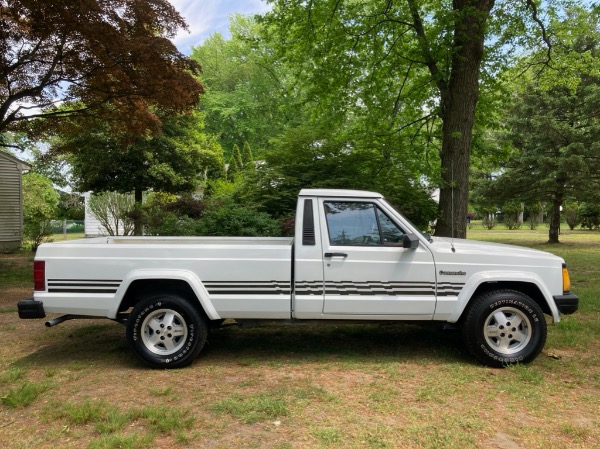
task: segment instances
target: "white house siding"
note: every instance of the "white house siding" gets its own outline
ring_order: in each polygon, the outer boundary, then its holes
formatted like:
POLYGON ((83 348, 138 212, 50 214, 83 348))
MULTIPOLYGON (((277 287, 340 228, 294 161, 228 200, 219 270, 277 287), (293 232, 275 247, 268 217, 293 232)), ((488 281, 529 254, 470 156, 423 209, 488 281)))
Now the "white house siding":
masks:
POLYGON ((0 152, 0 249, 10 249, 20 247, 22 240, 22 229, 23 225, 22 210, 22 171, 30 169, 29 166, 16 158, 3 152, 0 152))

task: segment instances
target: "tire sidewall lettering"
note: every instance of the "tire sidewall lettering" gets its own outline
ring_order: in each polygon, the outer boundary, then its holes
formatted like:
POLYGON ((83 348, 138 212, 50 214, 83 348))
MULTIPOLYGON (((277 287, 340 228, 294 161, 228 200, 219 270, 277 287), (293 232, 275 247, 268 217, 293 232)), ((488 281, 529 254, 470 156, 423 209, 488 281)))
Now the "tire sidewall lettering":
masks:
POLYGON ((517 363, 527 363, 536 358, 543 348, 547 335, 545 318, 539 304, 525 293, 510 289, 500 289, 483 293, 472 300, 466 313, 463 325, 463 338, 470 352, 485 365, 499 367, 503 367, 517 363), (486 327, 489 319, 497 311, 502 311, 502 309, 511 309, 516 310, 529 321, 529 339, 526 345, 520 347, 518 351, 513 353, 507 352, 497 352, 486 339, 487 332, 486 327))
MULTIPOLYGON (((201 318, 197 312, 189 311, 194 306, 180 297, 175 297, 176 300, 172 302, 168 300, 156 300, 146 304, 133 315, 130 317, 129 326, 130 341, 139 357, 146 362, 156 367, 160 364, 163 365, 183 366, 191 362, 190 357, 195 356, 204 344, 207 335, 197 331, 203 327, 198 325, 194 322, 201 318), (170 310, 178 313, 181 317, 187 330, 186 340, 183 345, 177 352, 169 354, 156 354, 149 349, 142 338, 143 328, 144 321, 150 313, 160 309, 170 310)), ((202 320, 198 324, 203 325, 202 320)))

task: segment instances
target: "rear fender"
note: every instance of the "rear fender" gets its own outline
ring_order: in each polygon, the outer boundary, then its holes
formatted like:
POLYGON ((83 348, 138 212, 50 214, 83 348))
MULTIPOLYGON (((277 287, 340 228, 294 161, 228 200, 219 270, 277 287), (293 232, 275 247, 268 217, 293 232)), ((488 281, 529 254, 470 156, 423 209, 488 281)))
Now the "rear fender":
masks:
POLYGON ((120 306, 130 286, 134 281, 147 280, 174 280, 186 282, 189 285, 207 316, 211 320, 216 320, 221 319, 210 299, 209 294, 194 272, 186 270, 173 270, 163 269, 159 270, 145 269, 130 271, 121 284, 115 295, 115 307, 109 311, 109 318, 116 318, 120 306))

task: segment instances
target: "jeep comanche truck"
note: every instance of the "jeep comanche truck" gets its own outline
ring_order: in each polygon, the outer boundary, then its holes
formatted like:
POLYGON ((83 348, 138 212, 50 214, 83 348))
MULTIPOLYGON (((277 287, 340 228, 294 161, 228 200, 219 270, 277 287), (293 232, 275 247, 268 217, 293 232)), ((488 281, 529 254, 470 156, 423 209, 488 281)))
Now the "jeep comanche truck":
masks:
POLYGON ((174 368, 189 365, 205 344, 209 327, 224 320, 284 322, 385 322, 411 320, 444 322, 461 329, 467 349, 483 364, 500 367, 534 360, 544 347, 547 331, 545 313, 555 322, 578 309, 578 297, 570 293, 570 279, 564 260, 545 252, 514 246, 425 236, 377 193, 361 191, 312 189, 299 192, 294 238, 142 237, 101 237, 40 245, 34 261, 34 297, 18 302, 19 318, 44 318, 46 313, 66 314, 45 322, 48 327, 73 318, 103 317, 125 323, 127 340, 139 358, 153 367, 174 368))

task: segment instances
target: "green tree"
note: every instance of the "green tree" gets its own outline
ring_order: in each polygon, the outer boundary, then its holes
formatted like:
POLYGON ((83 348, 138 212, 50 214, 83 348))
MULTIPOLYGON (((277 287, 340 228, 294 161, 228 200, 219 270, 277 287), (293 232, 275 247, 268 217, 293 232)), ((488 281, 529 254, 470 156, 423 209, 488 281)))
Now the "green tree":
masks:
POLYGON ((254 170, 255 168, 254 157, 251 149, 249 144, 246 140, 243 145, 242 151, 241 155, 245 170, 254 170))
POLYGON ((37 173, 31 172, 23 176, 23 209, 24 235, 25 239, 29 241, 34 252, 45 238, 51 235, 51 231, 50 220, 56 218, 57 208, 59 201, 59 197, 50 180, 37 173))
POLYGON ((600 61, 598 54, 600 43, 600 11, 594 7, 588 11, 579 7, 573 7, 565 11, 565 16, 553 19, 551 26, 553 30, 552 42, 556 44, 553 48, 549 65, 541 66, 530 62, 548 59, 548 50, 540 50, 525 58, 520 58, 504 77, 511 79, 516 72, 521 75, 519 81, 510 83, 511 94, 509 106, 505 110, 506 132, 498 137, 500 144, 509 146, 512 153, 507 162, 500 164, 499 176, 483 189, 487 197, 503 201, 516 198, 526 203, 545 202, 549 208, 549 243, 558 243, 562 208, 566 200, 584 201, 593 196, 600 186, 600 160, 597 156, 600 150, 600 89, 597 84, 600 79, 600 61))
POLYGON ((295 68, 295 80, 307 89, 306 98, 315 103, 319 123, 346 123, 348 118, 361 126, 367 136, 380 144, 380 151, 392 153, 396 158, 421 163, 422 172, 441 185, 439 217, 436 229, 438 235, 465 237, 469 170, 474 128, 482 81, 489 81, 498 70, 498 65, 517 44, 521 51, 529 44, 527 37, 536 37, 551 44, 540 9, 544 4, 532 1, 505 2, 490 0, 460 0, 445 2, 435 0, 375 1, 329 0, 301 1, 271 0, 274 9, 266 17, 282 59, 295 68))
MULTIPOLYGON (((83 118, 102 116, 114 128, 125 130, 131 135, 159 131, 161 122, 154 110, 158 108, 176 113, 188 110, 197 104, 203 87, 195 77, 200 68, 197 63, 180 53, 169 39, 175 36, 178 30, 187 28, 184 20, 167 0, 140 1, 126 0, 54 0, 50 2, 29 0, 0 0, 0 136, 7 131, 24 130, 38 134, 51 125, 59 125, 56 119, 77 116, 83 118), (46 119, 43 126, 31 127, 32 119, 46 119)), ((7 142, 0 137, 0 145, 7 142)))
POLYGON ((259 154, 269 146, 269 139, 279 134, 291 117, 297 117, 297 111, 291 112, 290 96, 288 90, 288 68, 275 62, 272 56, 273 52, 268 42, 262 38, 262 24, 257 23, 255 19, 237 15, 233 17, 230 26, 231 38, 227 40, 217 33, 208 38, 203 44, 193 48, 191 58, 203 66, 202 79, 207 88, 200 107, 206 115, 206 128, 208 132, 219 136, 222 147, 229 151, 235 143, 246 142, 259 154))
MULTIPOLYGON (((150 189, 171 193, 192 192, 209 179, 223 177, 225 173, 222 151, 216 139, 202 132, 202 120, 199 114, 163 117, 163 133, 159 136, 147 136, 139 138, 130 145, 124 146, 123 141, 127 139, 115 136, 105 121, 97 121, 92 128, 74 128, 69 135, 57 138, 51 152, 68 155, 76 190, 97 192, 112 191, 123 193, 134 192, 135 203, 141 204, 143 192, 150 189)), ((136 234, 141 233, 141 226, 139 222, 136 227, 136 234)))
POLYGON ((574 90, 561 86, 545 89, 533 83, 524 91, 515 96, 513 109, 509 119, 511 126, 510 140, 518 152, 508 162, 503 172, 492 186, 490 195, 549 202, 550 206, 549 243, 558 243, 562 204, 569 198, 581 198, 600 189, 600 122, 598 112, 600 108, 600 95, 599 78, 583 76, 581 84, 574 90))
POLYGON ((233 149, 229 163, 227 171, 227 176, 229 180, 234 181, 236 177, 242 172, 244 165, 241 152, 238 145, 234 143, 233 149))
POLYGON ((405 170, 401 161, 397 161, 376 150, 358 149, 355 141, 348 137, 344 139, 336 131, 329 128, 320 129, 307 125, 293 128, 272 142, 273 148, 265 153, 265 163, 258 166, 254 172, 245 172, 244 177, 240 179, 232 195, 238 204, 249 204, 278 218, 284 218, 294 211, 298 191, 303 188, 342 188, 380 191, 393 204, 420 227, 427 228, 429 222, 435 218, 435 204, 429 193, 413 174, 405 170))

